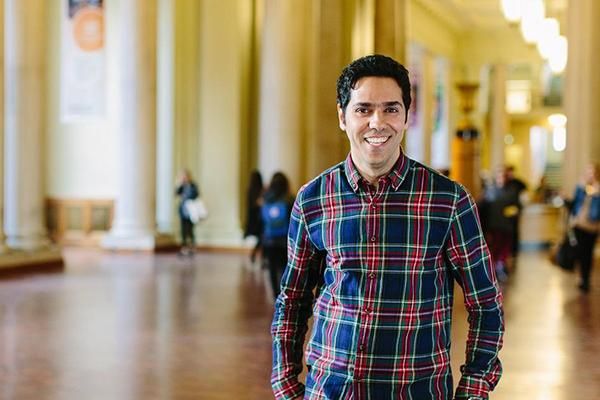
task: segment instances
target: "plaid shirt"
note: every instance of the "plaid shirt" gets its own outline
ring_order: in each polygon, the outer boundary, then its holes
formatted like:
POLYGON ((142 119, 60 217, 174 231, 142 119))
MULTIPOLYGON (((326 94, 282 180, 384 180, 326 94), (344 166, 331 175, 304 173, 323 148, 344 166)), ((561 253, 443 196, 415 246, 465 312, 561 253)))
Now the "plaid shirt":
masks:
POLYGON ((349 155, 345 161, 326 171, 303 187, 299 192, 292 212, 288 241, 288 264, 282 280, 282 291, 276 302, 272 327, 273 345, 272 385, 276 399, 330 399, 375 400, 394 399, 437 400, 454 398, 450 361, 451 324, 454 280, 462 286, 470 324, 465 365, 461 366, 462 376, 456 394, 457 399, 486 398, 501 376, 501 365, 497 355, 502 343, 503 327, 502 299, 473 200, 459 184, 402 155, 390 173, 378 181, 378 190, 367 184, 355 167, 349 155), (308 373, 305 386, 297 380, 302 368, 302 352, 308 320, 312 314, 314 319, 306 354, 308 373))

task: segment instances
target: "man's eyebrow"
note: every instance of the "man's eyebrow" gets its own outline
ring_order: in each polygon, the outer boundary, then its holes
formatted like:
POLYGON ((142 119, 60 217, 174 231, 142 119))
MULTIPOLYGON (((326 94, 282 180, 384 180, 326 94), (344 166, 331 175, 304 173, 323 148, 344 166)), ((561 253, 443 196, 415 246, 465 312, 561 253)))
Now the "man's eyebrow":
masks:
MULTIPOLYGON (((386 107, 395 106, 403 106, 402 102, 398 101, 391 101, 387 102, 384 102, 380 104, 386 107)), ((378 105, 378 103, 364 102, 358 102, 360 103, 355 103, 354 106, 370 107, 378 105)))
POLYGON ((376 106, 380 104, 386 107, 395 106, 401 106, 402 102, 395 100, 391 101, 385 101, 382 103, 371 103, 367 101, 363 101, 358 103, 354 103, 354 106, 369 107, 376 106))

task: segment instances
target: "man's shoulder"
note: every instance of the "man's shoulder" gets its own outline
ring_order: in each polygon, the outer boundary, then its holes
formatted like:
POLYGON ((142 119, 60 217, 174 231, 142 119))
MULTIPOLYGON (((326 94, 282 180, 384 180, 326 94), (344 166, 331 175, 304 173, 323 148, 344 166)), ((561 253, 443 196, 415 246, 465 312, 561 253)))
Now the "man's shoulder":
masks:
POLYGON ((347 180, 345 172, 345 163, 343 161, 323 171, 301 187, 298 193, 298 198, 304 199, 308 199, 325 195, 328 188, 327 182, 334 182, 336 183, 335 187, 339 187, 340 183, 340 179, 347 180))
POLYGON ((417 178, 424 179, 430 182, 428 186, 433 188, 437 192, 443 193, 444 192, 452 194, 459 195, 466 191, 463 185, 455 181, 431 167, 409 158, 411 164, 410 167, 417 178))

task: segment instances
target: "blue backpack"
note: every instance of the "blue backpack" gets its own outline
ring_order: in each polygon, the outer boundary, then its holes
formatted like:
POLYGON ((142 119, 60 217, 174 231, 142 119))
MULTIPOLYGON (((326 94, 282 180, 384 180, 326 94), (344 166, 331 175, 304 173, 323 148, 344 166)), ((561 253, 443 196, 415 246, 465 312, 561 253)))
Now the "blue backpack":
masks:
POLYGON ((289 204, 284 200, 278 200, 274 202, 264 204, 261 209, 261 213, 264 224, 263 236, 266 241, 270 241, 285 238, 287 237, 289 222, 289 204))

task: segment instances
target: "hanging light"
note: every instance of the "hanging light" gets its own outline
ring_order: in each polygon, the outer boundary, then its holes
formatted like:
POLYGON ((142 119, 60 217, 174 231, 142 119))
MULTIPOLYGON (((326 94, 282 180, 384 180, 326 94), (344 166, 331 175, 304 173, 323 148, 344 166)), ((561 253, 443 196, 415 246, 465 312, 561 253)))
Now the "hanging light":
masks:
POLYGON ((563 36, 558 36, 554 41, 552 46, 552 50, 548 61, 550 68, 553 72, 557 74, 563 72, 566 66, 568 54, 568 44, 567 39, 563 36))
POLYGON ((567 117, 563 114, 558 113, 556 114, 552 114, 548 117, 548 121, 552 128, 552 139, 553 149, 558 152, 564 151, 566 147, 566 129, 567 117))
POLYGON ((553 127, 558 127, 565 126, 567 122, 567 116, 561 113, 555 113, 548 116, 548 123, 553 127))
POLYGON ((511 23, 518 23, 521 18, 522 11, 521 8, 521 0, 501 0, 501 8, 505 18, 511 23))
POLYGON ((563 152, 566 148, 566 129, 563 125, 563 127, 557 127, 553 129, 552 136, 553 149, 558 152, 563 152))
POLYGON ((538 37, 537 46, 538 51, 545 60, 549 59, 552 51, 552 47, 556 39, 560 34, 559 22, 553 18, 545 18, 542 23, 541 31, 538 37))
POLYGON ((541 26, 545 16, 544 4, 542 0, 529 0, 521 3, 522 8, 521 27, 521 32, 525 41, 529 44, 533 44, 537 42, 539 36, 541 31, 541 26))

